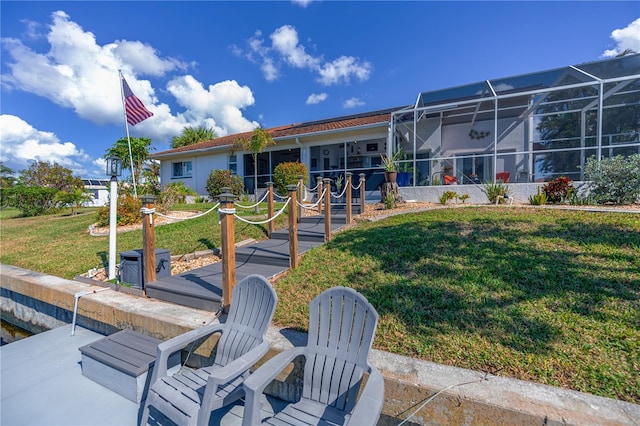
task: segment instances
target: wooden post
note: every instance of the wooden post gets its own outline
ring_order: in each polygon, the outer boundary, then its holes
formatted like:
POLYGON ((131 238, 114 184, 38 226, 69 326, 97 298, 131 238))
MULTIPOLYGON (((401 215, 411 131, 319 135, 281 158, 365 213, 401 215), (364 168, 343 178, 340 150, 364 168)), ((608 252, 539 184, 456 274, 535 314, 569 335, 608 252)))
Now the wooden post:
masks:
POLYGON ((288 195, 290 199, 288 211, 289 227, 289 244, 290 266, 291 270, 297 268, 298 264, 298 247, 297 224, 296 212, 297 210, 296 195, 297 185, 287 185, 288 195))
MULTIPOLYGON (((268 194, 267 192, 267 213, 268 219, 272 219, 274 215, 274 197, 273 182, 266 182, 268 194)), ((270 238, 275 229, 275 224, 273 220, 269 220, 267 227, 267 232, 270 238)))
MULTIPOLYGON (((304 199, 304 184, 303 180, 304 176, 302 175, 298 175, 297 199, 298 199, 300 204, 302 204, 304 199)), ((296 202, 297 208, 297 219, 299 223, 301 216, 302 218, 302 207, 297 205, 297 203, 296 202)))
POLYGON ((157 197, 150 195, 145 195, 141 197, 143 206, 143 272, 143 283, 141 283, 144 292, 147 283, 156 281, 156 267, 155 244, 155 236, 153 220, 153 211, 157 197), (148 209, 148 213, 144 211, 148 209))
POLYGON ((318 214, 322 214, 322 208, 323 200, 321 199, 323 190, 323 186, 322 179, 324 179, 320 176, 316 176, 317 184, 317 188, 318 208, 318 214))
POLYGON ((331 195, 330 190, 331 186, 330 182, 332 181, 328 178, 323 178, 324 186, 327 190, 326 189, 324 197, 325 207, 324 205, 325 211, 324 221, 325 223, 325 234, 324 241, 327 242, 331 240, 331 195))
POLYGON ((346 172, 346 182, 345 186, 346 196, 346 223, 350 225, 352 218, 352 180, 352 172, 346 172))
POLYGON ((366 212, 365 211, 365 207, 366 203, 365 196, 366 198, 365 191, 365 176, 364 172, 359 174, 360 180, 360 194, 361 214, 366 212))
POLYGON ((220 206, 219 211, 221 221, 222 269, 223 305, 224 312, 227 313, 231 304, 232 293, 236 282, 235 259, 234 215, 235 211, 234 205, 235 195, 226 192, 219 195, 220 206))

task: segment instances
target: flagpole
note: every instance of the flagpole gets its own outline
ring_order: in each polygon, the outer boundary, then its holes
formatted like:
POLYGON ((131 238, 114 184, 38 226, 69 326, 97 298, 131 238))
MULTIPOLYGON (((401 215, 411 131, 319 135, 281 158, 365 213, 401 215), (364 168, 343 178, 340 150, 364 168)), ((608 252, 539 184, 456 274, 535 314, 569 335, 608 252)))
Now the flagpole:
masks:
POLYGON ((124 117, 128 147, 130 166, 134 190, 134 197, 137 198, 137 188, 136 179, 131 147, 130 137, 128 125, 126 108, 124 94, 124 90, 122 82, 123 82, 123 76, 120 69, 118 70, 120 79, 121 87, 121 96, 123 107, 124 117))

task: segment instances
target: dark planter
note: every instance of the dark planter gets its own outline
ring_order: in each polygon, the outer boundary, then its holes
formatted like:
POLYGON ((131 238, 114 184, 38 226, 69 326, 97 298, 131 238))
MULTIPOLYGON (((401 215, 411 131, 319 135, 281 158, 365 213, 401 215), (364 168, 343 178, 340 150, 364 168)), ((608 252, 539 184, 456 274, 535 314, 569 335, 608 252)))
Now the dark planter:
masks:
POLYGON ((397 173, 396 171, 388 172, 390 171, 385 171, 384 173, 385 177, 385 181, 391 183, 396 183, 397 179, 397 173))
POLYGON ((397 182, 398 186, 402 187, 409 186, 411 181, 411 173, 409 172, 399 172, 397 176, 397 182))

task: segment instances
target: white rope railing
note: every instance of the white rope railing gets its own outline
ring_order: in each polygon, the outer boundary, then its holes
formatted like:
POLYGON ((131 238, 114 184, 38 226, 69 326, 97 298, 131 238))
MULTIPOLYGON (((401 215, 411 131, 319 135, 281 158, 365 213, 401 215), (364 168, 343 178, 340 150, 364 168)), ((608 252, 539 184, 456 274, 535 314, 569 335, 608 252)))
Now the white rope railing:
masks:
POLYGON ((338 195, 333 195, 335 194, 331 193, 331 196, 336 199, 338 199, 342 197, 346 192, 347 188, 348 185, 345 185, 345 187, 342 192, 342 193, 338 195))
POLYGON ((140 208, 143 214, 155 214, 160 217, 173 220, 180 220, 178 221, 185 220, 194 219, 205 215, 211 212, 219 207, 221 203, 217 203, 217 204, 208 210, 204 212, 192 216, 184 217, 177 217, 173 216, 165 215, 161 213, 157 212, 155 208, 150 209, 145 207, 140 208))
POLYGON ((323 191, 323 192, 316 202, 317 203, 311 204, 302 204, 296 200, 297 205, 305 209, 309 209, 309 210, 317 207, 320 202, 321 202, 326 191, 326 187, 323 191))
POLYGON ((278 195, 275 191, 274 193, 274 197, 279 198, 277 199, 283 200, 288 199, 288 196, 282 196, 278 195))
POLYGON ((319 188, 320 184, 319 182, 315 187, 311 188, 307 187, 306 184, 303 184, 304 188, 305 189, 310 192, 316 191, 319 188))
POLYGON ((235 206, 242 208, 247 209, 253 208, 259 205, 267 198, 268 192, 269 191, 266 191, 261 199, 256 202, 255 204, 247 206, 241 205, 236 203, 235 206))
MULTIPOLYGON (((265 224, 276 219, 285 209, 288 205, 291 200, 289 197, 283 206, 272 218, 262 221, 250 221, 239 216, 235 214, 235 209, 230 209, 228 210, 233 210, 233 214, 235 218, 241 221, 249 224, 258 225, 265 224)), ((222 209, 219 210, 222 212, 222 209)))
POLYGON ((360 188, 362 184, 363 180, 360 180, 358 185, 357 186, 353 186, 353 183, 352 185, 352 189, 355 190, 361 189, 360 188))

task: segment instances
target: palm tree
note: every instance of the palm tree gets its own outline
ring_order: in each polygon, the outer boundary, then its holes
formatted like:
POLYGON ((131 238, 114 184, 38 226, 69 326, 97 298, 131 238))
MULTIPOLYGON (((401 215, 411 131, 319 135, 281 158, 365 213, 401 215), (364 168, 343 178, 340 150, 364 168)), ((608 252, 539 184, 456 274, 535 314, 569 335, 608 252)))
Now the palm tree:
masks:
MULTIPOLYGON (((232 153, 239 150, 247 151, 251 153, 253 159, 254 169, 254 196, 257 202, 257 191, 258 185, 257 181, 258 169, 258 164, 257 160, 258 154, 262 152, 266 147, 275 144, 270 134, 266 130, 261 127, 257 127, 253 132, 250 139, 244 138, 236 139, 233 144, 231 149, 232 153)), ((255 213, 259 214, 259 206, 255 206, 255 213)))
POLYGON ((196 127, 198 128, 188 127, 184 128, 181 135, 172 137, 171 147, 174 148, 191 145, 201 142, 210 140, 216 138, 217 136, 213 130, 209 128, 202 126, 196 127))

